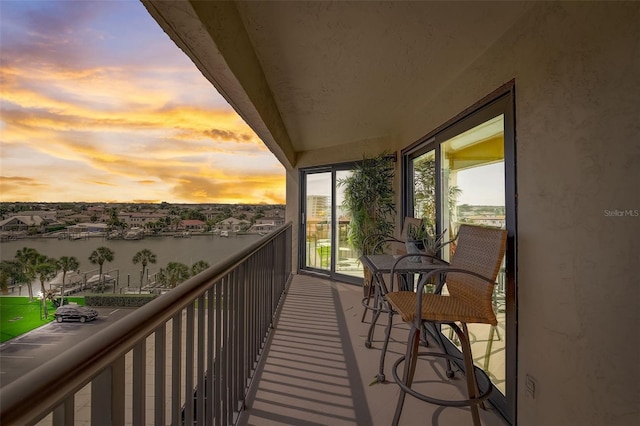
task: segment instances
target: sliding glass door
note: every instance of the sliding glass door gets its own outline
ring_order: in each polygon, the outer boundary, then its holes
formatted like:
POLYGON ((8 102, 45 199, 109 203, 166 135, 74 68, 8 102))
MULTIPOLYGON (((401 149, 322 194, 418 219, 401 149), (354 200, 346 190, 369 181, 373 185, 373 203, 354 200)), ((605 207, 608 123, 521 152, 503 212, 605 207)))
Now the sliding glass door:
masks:
POLYGON ((331 277, 360 283, 363 276, 362 267, 359 261, 357 251, 350 246, 348 236, 350 217, 342 210, 341 205, 344 198, 344 194, 339 182, 351 173, 350 168, 345 165, 312 169, 306 169, 301 172, 302 204, 301 224, 304 231, 301 235, 300 265, 301 269, 326 274, 331 277))
POLYGON ((331 230, 332 218, 332 172, 319 172, 306 174, 304 188, 306 193, 304 214, 305 244, 304 267, 313 269, 329 271, 332 263, 332 234, 331 230))
MULTIPOLYGON (((406 213, 422 218, 440 232, 445 232, 445 240, 453 239, 462 223, 507 229, 509 237, 507 250, 494 292, 494 307, 499 325, 469 325, 475 363, 488 373, 496 390, 492 399, 507 418, 513 420, 515 395, 516 320, 515 275, 515 170, 512 95, 508 93, 422 141, 403 151, 404 177, 403 208, 406 213)), ((449 328, 444 325, 441 331, 452 351, 459 351, 459 343, 449 328)), ((440 255, 448 261, 456 249, 453 243, 440 255)))

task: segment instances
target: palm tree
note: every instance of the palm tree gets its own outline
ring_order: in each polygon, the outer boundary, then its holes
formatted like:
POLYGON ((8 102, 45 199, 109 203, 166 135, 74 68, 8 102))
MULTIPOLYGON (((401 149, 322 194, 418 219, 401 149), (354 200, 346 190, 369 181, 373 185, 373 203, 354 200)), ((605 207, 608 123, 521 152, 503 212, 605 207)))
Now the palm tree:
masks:
POLYGON ((152 263, 155 264, 157 260, 154 253, 147 249, 143 249, 135 254, 132 260, 134 264, 142 263, 142 269, 140 277, 140 293, 143 285, 143 280, 148 263, 152 263))
POLYGON ((105 261, 109 262, 113 261, 114 257, 114 252, 110 248, 102 246, 103 247, 99 247, 92 252, 89 259, 92 264, 99 264, 99 275, 101 281, 102 275, 103 265, 105 261))
POLYGON ((58 265, 59 269, 63 272, 62 280, 61 293, 60 306, 64 305, 64 290, 66 274, 69 271, 74 271, 79 269, 79 263, 76 257, 62 256, 58 261, 58 265))
POLYGON ((191 275, 194 276, 205 270, 210 266, 206 261, 200 260, 192 265, 191 268, 191 275))
POLYGON ((48 314, 46 299, 45 295, 47 294, 44 284, 46 280, 47 281, 53 279, 56 275, 58 271, 58 264, 56 259, 50 258, 44 255, 40 255, 36 260, 34 268, 35 274, 39 280, 41 285, 42 299, 44 317, 47 318, 48 314))
POLYGON ((166 269, 161 269, 158 275, 158 279, 163 285, 167 287, 174 288, 181 283, 190 277, 189 267, 183 263, 175 262, 169 262, 166 269))
POLYGON ((27 285, 29 294, 29 300, 33 302, 33 295, 32 282, 36 277, 35 267, 38 259, 41 255, 36 249, 25 247, 17 251, 15 257, 20 266, 21 272, 18 278, 20 283, 24 283, 27 285))
POLYGON ((21 265, 16 261, 4 260, 0 262, 0 288, 3 294, 8 294, 8 289, 9 283, 18 282, 21 271, 21 265))

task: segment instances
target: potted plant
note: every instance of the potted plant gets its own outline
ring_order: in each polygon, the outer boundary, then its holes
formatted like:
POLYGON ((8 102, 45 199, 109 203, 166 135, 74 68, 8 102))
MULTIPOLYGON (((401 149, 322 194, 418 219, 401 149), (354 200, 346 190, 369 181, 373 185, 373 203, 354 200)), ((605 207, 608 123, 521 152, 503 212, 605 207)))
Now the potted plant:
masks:
MULTIPOLYGON (((373 252, 375 248, 382 249, 378 244, 392 234, 394 228, 395 208, 393 187, 394 165, 388 154, 384 152, 373 158, 365 158, 356 164, 354 170, 349 176, 338 180, 337 185, 344 188, 344 199, 341 206, 344 211, 350 218, 348 230, 348 242, 360 255, 373 252)), ((365 268, 363 287, 365 297, 371 295, 370 289, 371 276, 370 271, 365 268)))
POLYGON ((344 200, 342 204, 343 211, 350 216, 348 239, 351 246, 362 255, 362 251, 370 254, 380 241, 392 234, 394 227, 395 210, 393 186, 394 166, 386 152, 372 158, 365 158, 357 163, 352 173, 348 176, 338 181, 338 185, 344 188, 344 200), (366 239, 367 247, 362 247, 366 239))
MULTIPOLYGON (((440 233, 437 233, 433 227, 423 224, 420 226, 415 226, 409 225, 407 232, 407 240, 406 245, 407 249, 407 253, 424 253, 430 256, 436 257, 442 248, 456 240, 456 237, 448 241, 444 241, 444 237, 446 233, 446 229, 440 233)), ((421 259, 425 262, 431 263, 434 259, 422 257, 409 258, 412 261, 420 261, 421 259)))
MULTIPOLYGON (((405 243, 407 254, 416 253, 424 253, 424 244, 423 240, 428 237, 427 229, 424 223, 418 226, 409 224, 407 230, 407 239, 405 243)), ((408 261, 416 262, 420 262, 420 257, 410 257, 408 261)))
MULTIPOLYGON (((444 241, 444 237, 446 233, 446 229, 438 234, 433 229, 430 231, 428 230, 425 237, 422 239, 423 244, 425 253, 431 256, 437 257, 441 250, 441 249, 448 245, 456 240, 457 236, 452 239, 448 241, 444 241)), ((434 259, 427 259, 432 262, 434 259)))

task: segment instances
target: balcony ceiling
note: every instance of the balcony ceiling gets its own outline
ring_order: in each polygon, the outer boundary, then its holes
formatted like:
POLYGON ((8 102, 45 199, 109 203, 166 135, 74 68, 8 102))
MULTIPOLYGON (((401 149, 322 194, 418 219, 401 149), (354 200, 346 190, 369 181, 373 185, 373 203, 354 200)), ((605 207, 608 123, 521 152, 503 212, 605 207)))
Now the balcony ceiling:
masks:
POLYGON ((295 166, 298 153, 371 139, 392 137, 409 117, 422 110, 437 93, 445 88, 503 35, 531 6, 522 2, 261 2, 211 2, 142 0, 151 15, 264 141, 285 166, 295 166))

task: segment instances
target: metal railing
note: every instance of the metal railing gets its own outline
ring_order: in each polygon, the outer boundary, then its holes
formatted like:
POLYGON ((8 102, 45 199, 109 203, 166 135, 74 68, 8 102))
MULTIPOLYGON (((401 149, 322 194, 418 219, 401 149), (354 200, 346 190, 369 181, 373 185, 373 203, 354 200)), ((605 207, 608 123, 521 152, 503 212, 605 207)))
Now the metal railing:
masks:
POLYGON ((54 425, 74 425, 78 391, 90 392, 90 417, 92 425, 193 424, 220 425, 234 424, 244 406, 245 397, 291 276, 291 224, 287 224, 243 250, 194 277, 22 377, 0 389, 0 420, 3 425, 32 425, 49 415, 54 425))

